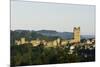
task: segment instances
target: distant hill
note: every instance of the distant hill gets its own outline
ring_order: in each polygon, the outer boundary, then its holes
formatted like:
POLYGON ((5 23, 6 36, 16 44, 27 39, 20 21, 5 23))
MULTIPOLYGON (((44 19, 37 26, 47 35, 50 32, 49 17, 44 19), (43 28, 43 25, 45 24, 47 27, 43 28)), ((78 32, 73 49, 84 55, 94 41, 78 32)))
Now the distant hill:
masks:
MULTIPOLYGON (((57 36, 62 38, 63 39, 72 39, 73 37, 73 32, 58 32, 54 30, 40 30, 35 32, 37 32, 37 33, 47 36, 57 36)), ((81 35, 81 39, 84 39, 95 38, 95 35, 81 35)))
POLYGON ((95 35, 81 35, 81 39, 84 39, 95 38, 95 35))
MULTIPOLYGON (((54 30, 41 30, 37 31, 31 30, 32 31, 28 30, 14 30, 16 31, 11 31, 11 38, 14 39, 20 39, 20 37, 25 37, 29 39, 34 39, 38 38, 43 39, 55 39, 59 37, 59 38, 66 39, 72 39, 73 37, 73 32, 58 32, 54 30)), ((95 36, 93 35, 81 35, 81 39, 95 38, 95 36)))
POLYGON ((71 32, 59 32, 51 30, 40 30, 38 31, 37 32, 37 33, 47 36, 57 36, 62 38, 63 39, 72 39, 73 37, 73 33, 71 32))
POLYGON ((16 30, 12 31, 11 29, 10 34, 10 39, 11 37, 10 41, 11 45, 14 45, 15 44, 15 40, 20 40, 20 38, 25 37, 25 39, 30 41, 30 40, 39 38, 40 39, 49 40, 52 41, 50 40, 54 40, 61 37, 55 36, 47 36, 37 32, 38 31, 35 31, 31 30, 33 31, 27 30, 16 30))

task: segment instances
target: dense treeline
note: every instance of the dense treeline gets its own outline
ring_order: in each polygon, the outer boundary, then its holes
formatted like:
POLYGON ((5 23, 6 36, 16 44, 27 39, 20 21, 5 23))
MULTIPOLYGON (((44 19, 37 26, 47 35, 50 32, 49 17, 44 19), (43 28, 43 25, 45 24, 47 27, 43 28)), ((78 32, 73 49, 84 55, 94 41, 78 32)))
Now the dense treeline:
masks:
POLYGON ((83 45, 82 49, 81 50, 79 45, 77 48, 76 46, 73 53, 72 54, 68 54, 70 50, 70 44, 67 46, 59 47, 53 48, 55 47, 45 47, 41 44, 38 46, 34 47, 30 44, 24 44, 22 45, 17 46, 19 45, 12 45, 11 48, 11 66, 28 65, 35 65, 46 64, 50 64, 63 63, 67 63, 78 62, 82 62, 95 61, 95 48, 90 50, 89 49, 85 49, 83 45))

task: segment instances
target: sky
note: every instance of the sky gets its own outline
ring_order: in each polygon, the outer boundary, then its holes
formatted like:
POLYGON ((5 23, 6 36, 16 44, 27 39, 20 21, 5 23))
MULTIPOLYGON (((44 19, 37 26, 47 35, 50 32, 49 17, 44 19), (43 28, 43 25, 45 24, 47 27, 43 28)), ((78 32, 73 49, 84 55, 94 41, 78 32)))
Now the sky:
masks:
POLYGON ((69 4, 53 3, 46 3, 40 2, 24 1, 18 1, 14 0, 16 1, 11 1, 11 30, 20 30, 18 29, 25 30, 37 30, 35 31, 40 30, 55 30, 59 32, 73 32, 73 28, 76 27, 80 26, 82 36, 83 35, 95 35, 95 27, 96 19, 94 18, 96 18, 95 14, 96 16, 95 9, 96 9, 95 5, 83 5, 73 4, 69 4))

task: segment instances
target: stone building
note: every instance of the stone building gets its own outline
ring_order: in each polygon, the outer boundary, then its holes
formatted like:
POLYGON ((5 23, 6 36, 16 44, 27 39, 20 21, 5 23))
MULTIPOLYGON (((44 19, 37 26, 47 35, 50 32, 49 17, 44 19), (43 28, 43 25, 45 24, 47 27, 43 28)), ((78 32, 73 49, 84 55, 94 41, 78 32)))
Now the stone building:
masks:
POLYGON ((75 42, 80 42, 80 27, 74 27, 73 31, 74 35, 73 33, 74 41, 75 42))
POLYGON ((22 37, 21 40, 21 44, 25 44, 26 42, 24 37, 22 37))
POLYGON ((52 47, 61 46, 67 45, 68 41, 70 43, 79 43, 80 41, 80 27, 74 27, 73 32, 73 39, 69 40, 64 39, 66 40, 60 40, 62 39, 58 38, 52 41, 41 40, 37 38, 36 40, 26 41, 27 40, 23 37, 19 40, 15 40, 15 43, 18 45, 29 43, 30 43, 34 46, 37 46, 42 43, 44 46, 52 47))

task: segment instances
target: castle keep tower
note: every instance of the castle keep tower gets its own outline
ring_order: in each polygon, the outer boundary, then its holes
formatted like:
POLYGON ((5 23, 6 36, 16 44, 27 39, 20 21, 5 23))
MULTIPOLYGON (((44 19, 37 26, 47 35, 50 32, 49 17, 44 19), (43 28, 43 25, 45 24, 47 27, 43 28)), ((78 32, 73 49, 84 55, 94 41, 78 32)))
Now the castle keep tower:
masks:
POLYGON ((73 35, 74 38, 75 43, 76 42, 80 42, 80 27, 74 27, 73 31, 74 35, 73 33, 74 37, 73 35))

